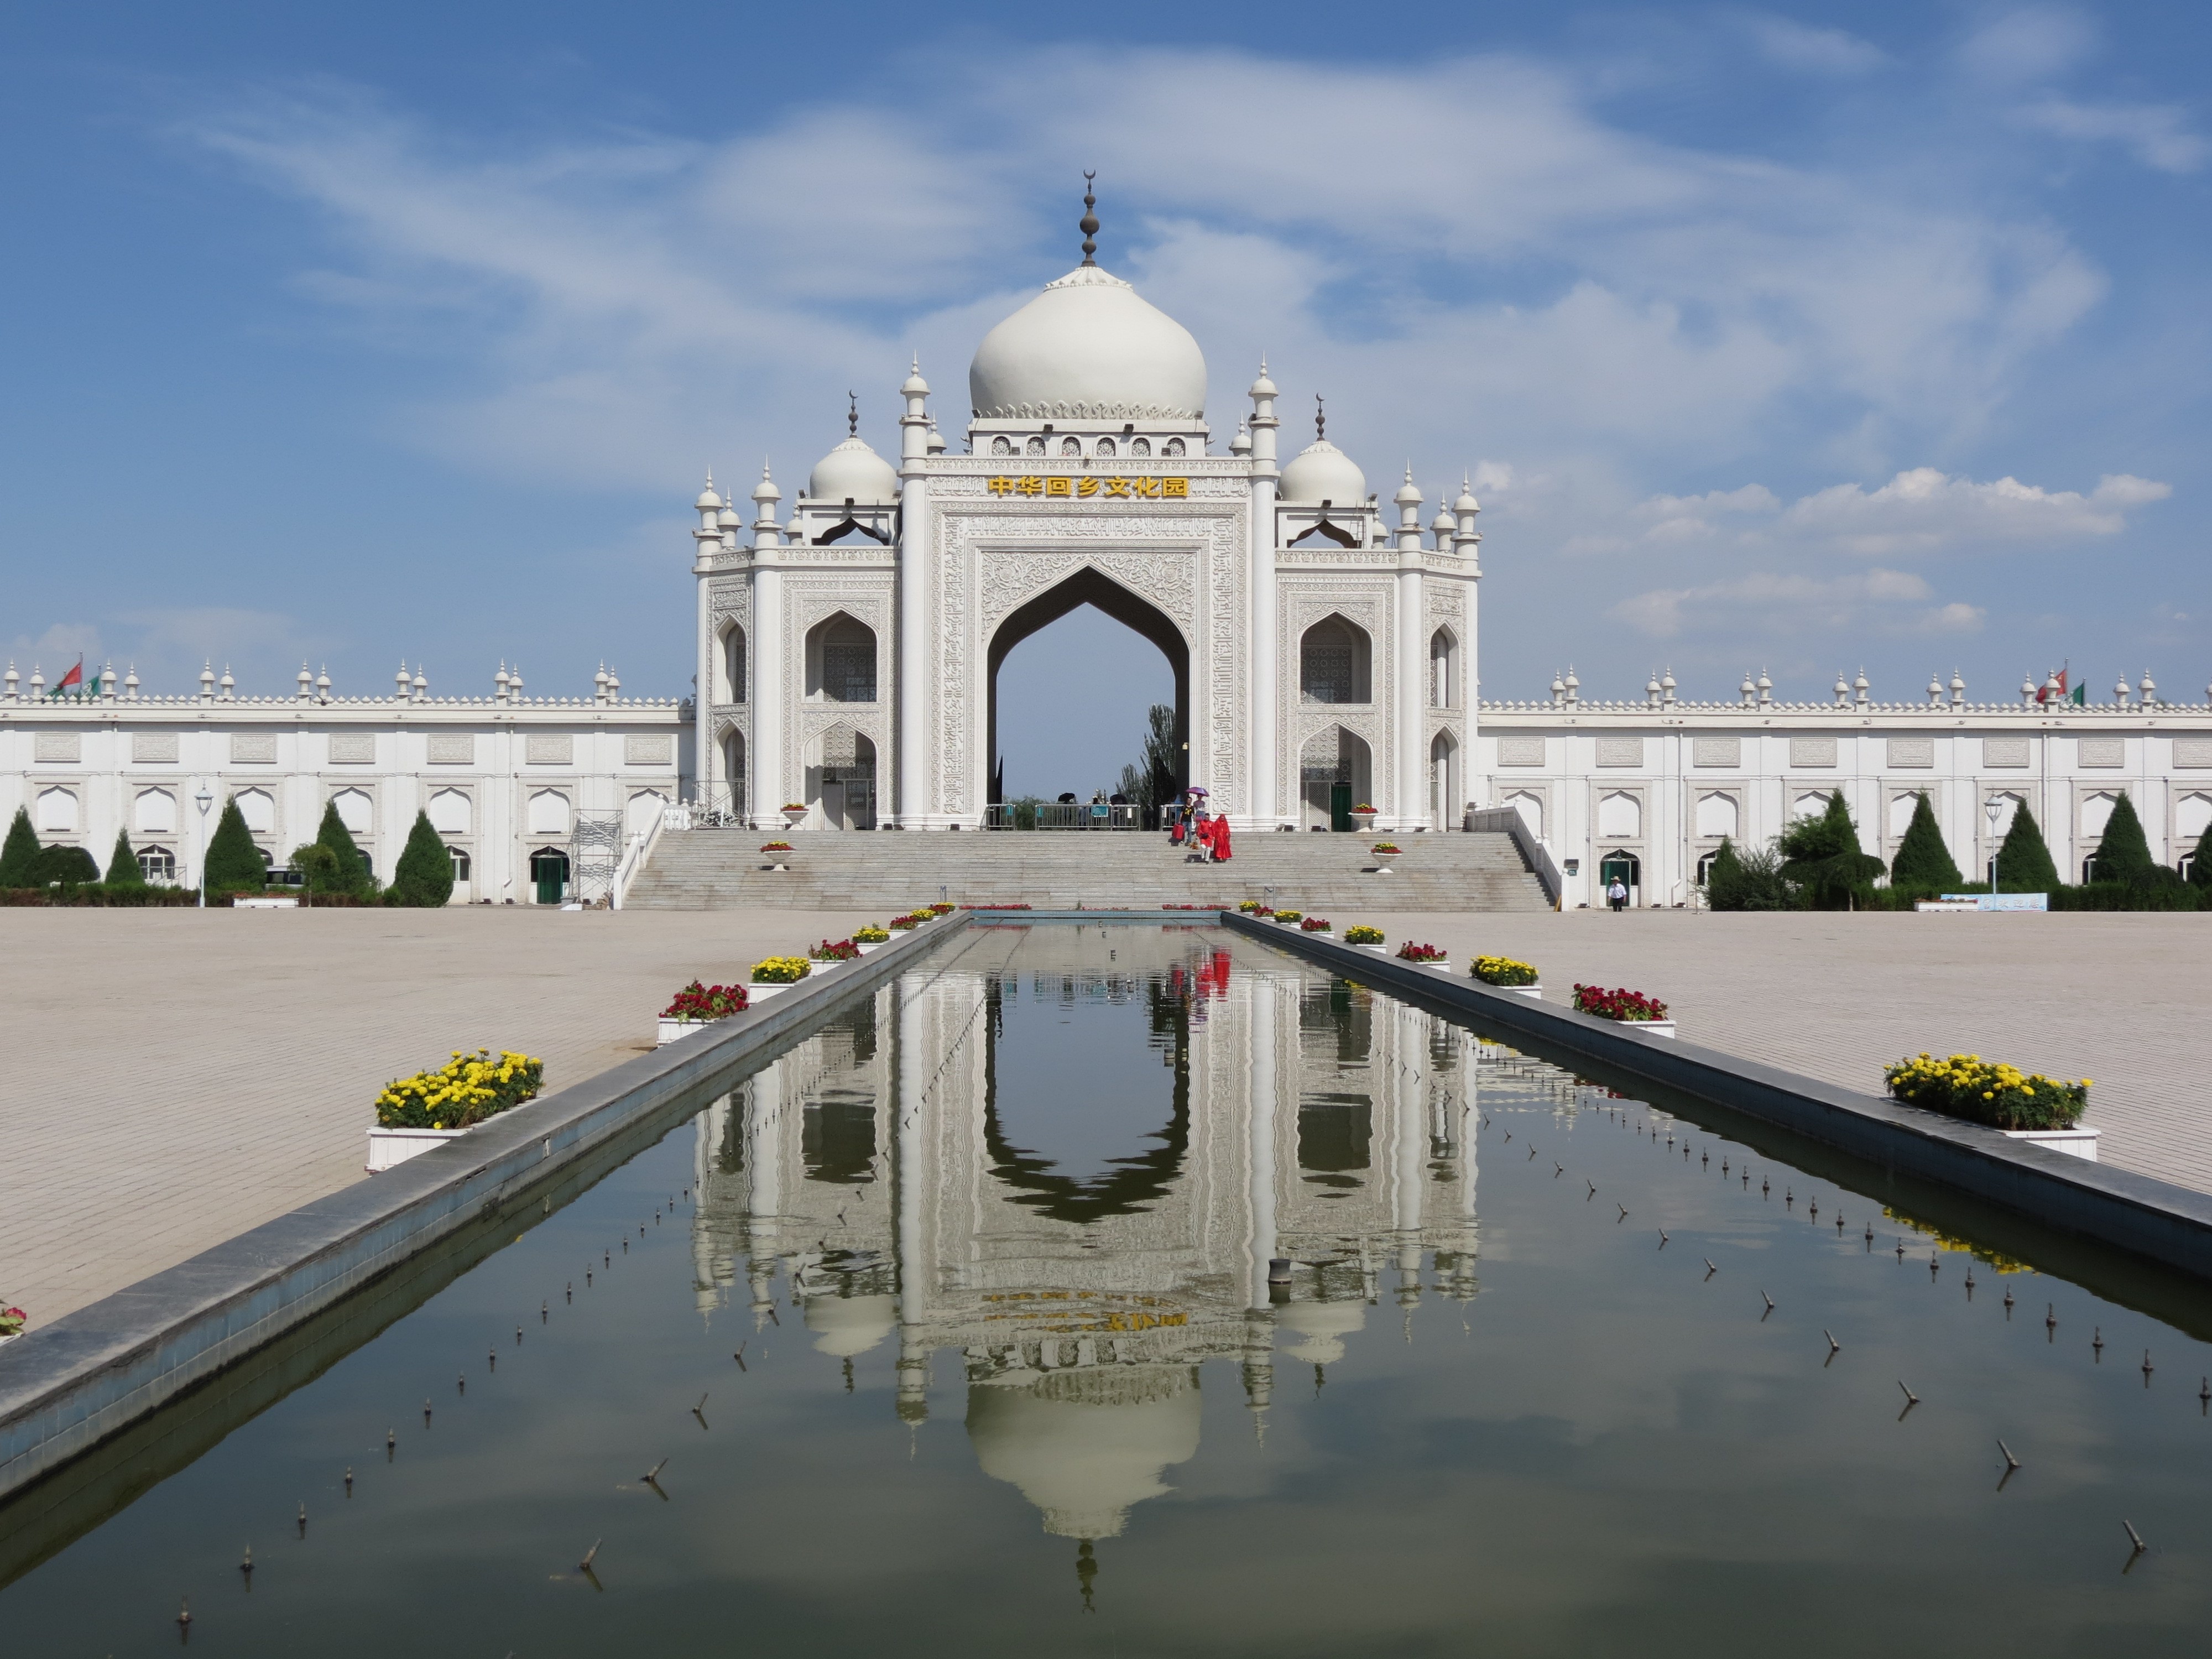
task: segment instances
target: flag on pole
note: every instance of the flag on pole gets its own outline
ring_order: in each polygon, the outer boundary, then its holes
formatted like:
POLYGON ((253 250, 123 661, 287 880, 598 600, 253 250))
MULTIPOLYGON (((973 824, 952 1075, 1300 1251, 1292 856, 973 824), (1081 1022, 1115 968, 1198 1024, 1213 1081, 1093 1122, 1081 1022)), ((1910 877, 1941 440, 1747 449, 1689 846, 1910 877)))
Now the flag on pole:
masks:
POLYGON ((49 700, 58 699, 66 690, 74 686, 81 689, 83 683, 83 659, 82 653, 75 665, 57 683, 49 694, 49 700))
POLYGON ((2086 706, 2086 683, 2075 686, 2068 695, 2067 700, 2078 706, 2086 706))

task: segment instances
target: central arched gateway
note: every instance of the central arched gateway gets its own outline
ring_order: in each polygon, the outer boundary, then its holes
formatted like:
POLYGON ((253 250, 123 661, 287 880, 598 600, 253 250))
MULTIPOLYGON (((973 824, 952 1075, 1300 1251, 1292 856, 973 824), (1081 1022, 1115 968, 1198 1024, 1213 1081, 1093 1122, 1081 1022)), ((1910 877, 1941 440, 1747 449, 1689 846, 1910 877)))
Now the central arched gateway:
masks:
POLYGON ((996 805, 1000 800, 998 726, 999 672, 1010 653, 1025 639, 1086 604, 1130 629, 1155 645, 1168 660, 1174 676, 1177 764, 1175 787, 1178 793, 1190 782, 1188 761, 1190 723, 1190 655, 1188 644, 1172 620, 1155 606, 1094 568, 1086 566, 1022 604, 1006 616, 992 636, 987 654, 988 800, 996 805))

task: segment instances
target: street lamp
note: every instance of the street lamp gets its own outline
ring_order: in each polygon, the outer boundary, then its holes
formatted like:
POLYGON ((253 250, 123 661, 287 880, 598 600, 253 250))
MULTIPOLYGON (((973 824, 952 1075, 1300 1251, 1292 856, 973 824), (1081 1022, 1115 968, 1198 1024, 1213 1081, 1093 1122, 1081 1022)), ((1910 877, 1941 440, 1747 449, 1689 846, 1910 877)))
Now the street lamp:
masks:
POLYGON ((1993 794, 1985 804, 1990 847, 1989 866, 1989 885, 1993 896, 1998 892, 1998 858, 1997 836, 1999 822, 2004 807, 2004 797, 1993 794))
POLYGON ((198 906, 204 908, 206 899, 206 865, 209 840, 207 819, 215 798, 204 784, 194 798, 199 811, 202 829, 198 878, 198 906))

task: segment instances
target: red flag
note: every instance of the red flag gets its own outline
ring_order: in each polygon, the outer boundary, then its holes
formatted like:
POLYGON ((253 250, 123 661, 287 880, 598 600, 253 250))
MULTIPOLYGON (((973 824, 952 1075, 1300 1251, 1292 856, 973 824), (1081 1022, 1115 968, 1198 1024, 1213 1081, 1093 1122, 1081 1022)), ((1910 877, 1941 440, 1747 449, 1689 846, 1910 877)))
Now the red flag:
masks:
POLYGON ((76 663, 55 685, 51 695, 57 697, 64 690, 72 686, 82 686, 83 679, 82 672, 83 659, 82 653, 76 663))

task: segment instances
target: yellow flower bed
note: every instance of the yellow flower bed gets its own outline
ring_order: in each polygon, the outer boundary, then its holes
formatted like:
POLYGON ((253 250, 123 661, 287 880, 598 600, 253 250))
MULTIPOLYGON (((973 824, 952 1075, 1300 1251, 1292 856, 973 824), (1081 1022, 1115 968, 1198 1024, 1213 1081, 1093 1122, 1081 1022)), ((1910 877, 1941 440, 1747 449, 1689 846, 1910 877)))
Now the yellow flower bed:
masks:
POLYGON ((888 941, 890 935, 887 930, 881 927, 871 924, 855 929, 852 936, 854 942, 860 944, 879 944, 888 941))
POLYGON ((1925 1053, 1896 1062, 1885 1069, 1885 1083, 1891 1095, 1900 1101, 2008 1130, 2065 1129, 2075 1127, 2085 1109, 2090 1079, 2070 1083, 1963 1053, 1939 1059, 1925 1053))
POLYGON ((1540 983, 1540 975, 1536 967, 1524 962, 1500 956, 1484 955, 1475 957, 1471 968, 1471 976, 1483 983, 1502 987, 1533 986, 1540 983))
POLYGON ((462 1129, 535 1097, 543 1083, 543 1061, 518 1053, 503 1051, 495 1058, 482 1048, 471 1056, 457 1050, 445 1066, 390 1082, 377 1097, 376 1112, 379 1127, 439 1129, 462 1129))
POLYGON ((1356 924, 1347 927, 1343 936, 1345 942, 1354 945, 1380 945, 1387 942, 1383 930, 1365 924, 1356 924))
POLYGON ((811 963, 805 957, 772 957, 753 965, 750 981, 757 984, 791 984, 805 978, 811 970, 811 963))

